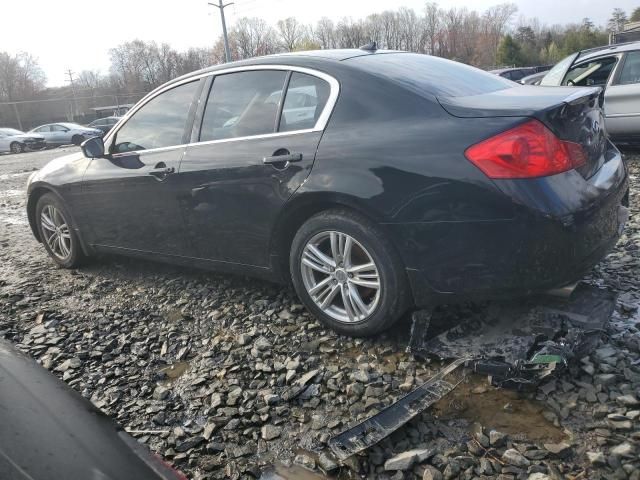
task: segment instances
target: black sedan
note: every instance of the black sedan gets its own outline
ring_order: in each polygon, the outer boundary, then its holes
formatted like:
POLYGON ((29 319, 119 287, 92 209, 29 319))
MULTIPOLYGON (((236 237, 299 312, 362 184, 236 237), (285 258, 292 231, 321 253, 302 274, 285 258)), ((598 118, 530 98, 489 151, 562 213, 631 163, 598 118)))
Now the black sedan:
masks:
POLYGON ((364 50, 340 50, 265 57, 210 68, 173 80, 143 98, 104 139, 87 139, 81 152, 55 160, 29 178, 28 216, 34 234, 59 266, 74 267, 95 253, 112 252, 292 282, 299 296, 313 314, 340 333, 368 336, 389 327, 408 309, 457 300, 528 294, 572 283, 602 258, 615 243, 627 216, 628 176, 619 151, 608 141, 603 119, 601 89, 533 88, 445 59, 411 53, 364 50))
POLYGON ((17 351, 6 341, 0 339, 0 457, 0 478, 7 480, 97 479, 104 480, 186 480, 185 476, 177 472, 123 430, 113 421, 76 392, 25 355, 17 351))

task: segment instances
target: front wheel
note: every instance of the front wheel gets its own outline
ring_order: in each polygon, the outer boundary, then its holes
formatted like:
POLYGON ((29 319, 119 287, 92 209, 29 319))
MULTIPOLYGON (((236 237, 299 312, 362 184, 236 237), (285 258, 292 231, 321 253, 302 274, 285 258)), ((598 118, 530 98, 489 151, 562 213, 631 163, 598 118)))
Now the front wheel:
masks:
POLYGON ((72 143, 77 146, 78 146, 84 141, 84 137, 83 137, 79 135, 74 135, 72 138, 72 143))
POLYGON ((84 255, 77 234, 73 229, 70 222, 70 217, 63 203, 54 194, 48 193, 40 197, 36 206, 36 221, 41 240, 50 257, 59 265, 65 268, 73 268, 79 266, 84 259, 84 255))
POLYGON ((302 301, 318 319, 339 333, 354 336, 369 336, 387 329, 397 321, 409 306, 410 298, 402 262, 383 232, 374 224, 365 218, 350 211, 334 210, 316 214, 300 228, 293 240, 290 257, 290 271, 294 287, 302 301))
POLYGON ((24 145, 18 142, 13 142, 12 144, 11 142, 10 148, 11 152, 15 154, 23 153, 25 150, 25 149, 24 145))

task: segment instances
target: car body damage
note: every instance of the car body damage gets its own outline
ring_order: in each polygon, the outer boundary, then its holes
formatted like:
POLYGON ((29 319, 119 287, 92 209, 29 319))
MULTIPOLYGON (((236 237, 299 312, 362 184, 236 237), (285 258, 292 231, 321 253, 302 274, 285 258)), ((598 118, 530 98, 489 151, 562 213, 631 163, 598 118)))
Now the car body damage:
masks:
POLYGON ((453 361, 435 375, 398 401, 353 427, 330 439, 329 446, 338 459, 343 460, 374 445, 455 389, 459 382, 453 383, 449 377, 459 369, 488 376, 491 385, 519 390, 534 389, 542 381, 565 370, 576 359, 581 358, 595 348, 612 315, 617 295, 605 290, 585 284, 579 284, 568 298, 540 297, 526 301, 495 304, 479 309, 457 324, 434 336, 430 332, 432 314, 427 311, 414 312, 408 351, 420 357, 436 357, 453 361))
POLYGON ((468 357, 467 366, 475 372, 489 375, 492 385, 518 389, 534 388, 546 377, 567 367, 572 360, 583 356, 595 347, 600 336, 611 317, 615 304, 615 295, 606 290, 580 283, 568 299, 549 297, 542 297, 528 302, 495 304, 434 337, 429 336, 429 315, 421 312, 414 315, 409 351, 420 356, 432 355, 444 359, 468 357))

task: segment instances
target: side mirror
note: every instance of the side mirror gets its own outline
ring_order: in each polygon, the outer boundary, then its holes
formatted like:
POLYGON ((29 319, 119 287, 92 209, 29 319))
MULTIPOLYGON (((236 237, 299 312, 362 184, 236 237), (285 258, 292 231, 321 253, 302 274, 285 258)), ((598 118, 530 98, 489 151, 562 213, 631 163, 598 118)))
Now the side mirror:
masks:
POLYGON ((81 149, 85 157, 90 158, 103 158, 105 155, 105 148, 103 140, 101 137, 92 137, 81 143, 81 149))

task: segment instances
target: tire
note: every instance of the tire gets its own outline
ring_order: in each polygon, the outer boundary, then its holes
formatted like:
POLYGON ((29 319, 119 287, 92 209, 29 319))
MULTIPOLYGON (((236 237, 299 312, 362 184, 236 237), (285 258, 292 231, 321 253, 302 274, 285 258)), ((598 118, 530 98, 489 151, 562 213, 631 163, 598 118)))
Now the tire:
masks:
POLYGON ((53 261, 63 268, 74 268, 82 264, 85 258, 79 239, 70 222, 70 216, 64 204, 58 197, 51 193, 48 193, 41 196, 38 200, 35 212, 35 218, 36 224, 42 243, 53 261), (62 243, 58 242, 55 238, 56 234, 62 243))
POLYGON ((12 153, 17 154, 23 153, 25 150, 25 146, 22 144, 18 142, 14 142, 10 144, 10 149, 12 153))
POLYGON ((79 146, 84 140, 84 138, 80 135, 74 135, 71 140, 74 145, 79 146))
POLYGON ((363 216, 349 210, 329 210, 315 215, 300 227, 292 242, 290 257, 290 274, 296 292, 309 311, 319 320, 341 334, 360 337, 374 335, 391 327, 404 313, 410 305, 411 299, 403 263, 394 248, 381 229, 363 216), (342 263, 336 252, 347 252, 342 263), (315 255, 318 250, 325 256, 324 264, 321 256, 315 255), (331 266, 331 259, 336 267, 331 266))

